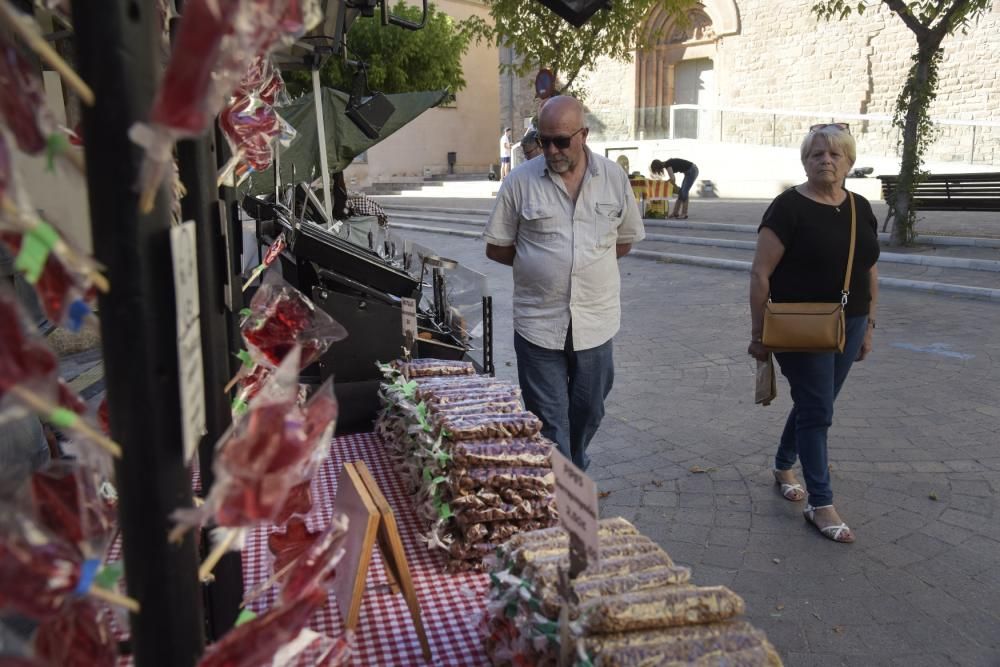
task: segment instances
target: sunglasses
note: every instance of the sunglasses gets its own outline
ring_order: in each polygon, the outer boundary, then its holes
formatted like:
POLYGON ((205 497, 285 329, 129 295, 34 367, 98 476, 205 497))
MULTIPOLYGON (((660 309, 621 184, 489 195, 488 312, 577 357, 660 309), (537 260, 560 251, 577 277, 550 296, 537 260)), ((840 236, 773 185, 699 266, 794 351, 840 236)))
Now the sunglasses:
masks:
POLYGON ((833 123, 823 123, 817 124, 810 126, 809 131, 814 132, 830 127, 834 127, 847 132, 850 133, 850 127, 848 123, 838 122, 833 123))
POLYGON ((568 148, 571 144, 572 138, 585 129, 586 128, 582 127, 570 135, 561 137, 554 137, 550 138, 539 136, 537 138, 538 145, 544 149, 548 148, 550 144, 554 145, 557 149, 564 150, 568 148))

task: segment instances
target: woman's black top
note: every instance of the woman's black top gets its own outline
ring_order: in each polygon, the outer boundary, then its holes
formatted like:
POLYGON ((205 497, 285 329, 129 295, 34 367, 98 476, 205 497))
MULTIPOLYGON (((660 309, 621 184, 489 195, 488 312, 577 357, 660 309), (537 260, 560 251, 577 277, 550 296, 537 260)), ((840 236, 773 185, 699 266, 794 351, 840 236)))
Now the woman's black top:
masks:
MULTIPOLYGON (((777 197, 765 212, 760 228, 767 227, 774 231, 786 250, 770 278, 771 299, 775 302, 839 302, 847 263, 850 239, 851 209, 848 197, 838 206, 819 203, 791 188, 777 197)), ((868 314, 871 300, 869 274, 880 253, 877 234, 877 221, 869 203, 864 197, 856 194, 857 227, 854 262, 849 289, 850 293, 845 314, 849 317, 868 314)))
POLYGON ((674 173, 685 173, 694 166, 692 162, 679 158, 672 158, 663 162, 665 168, 669 167, 674 173))

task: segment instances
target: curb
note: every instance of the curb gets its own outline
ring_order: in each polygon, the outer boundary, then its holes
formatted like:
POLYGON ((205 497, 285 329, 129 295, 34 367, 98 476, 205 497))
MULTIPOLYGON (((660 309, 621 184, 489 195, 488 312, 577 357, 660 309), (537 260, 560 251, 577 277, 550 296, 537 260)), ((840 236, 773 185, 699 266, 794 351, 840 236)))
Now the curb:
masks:
MULTIPOLYGON (((878 281, 881 286, 952 295, 1000 302, 1000 289, 905 279, 880 276, 878 281)), ((627 256, 666 263, 679 264, 710 268, 748 272, 751 266, 750 262, 745 261, 702 257, 637 249, 633 249, 627 256)), ((469 238, 481 238, 483 233, 469 231, 401 224, 395 224, 396 228, 431 233, 438 233, 469 238)))

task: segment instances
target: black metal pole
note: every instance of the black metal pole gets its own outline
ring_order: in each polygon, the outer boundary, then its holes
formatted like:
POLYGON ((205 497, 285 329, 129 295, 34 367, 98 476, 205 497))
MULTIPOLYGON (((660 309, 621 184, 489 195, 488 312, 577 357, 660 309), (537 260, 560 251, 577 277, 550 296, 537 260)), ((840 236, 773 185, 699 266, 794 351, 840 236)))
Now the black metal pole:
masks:
MULTIPOLYGON (((204 373, 206 432, 199 444, 199 460, 203 495, 207 495, 214 483, 213 461, 215 444, 231 423, 231 410, 224 388, 230 377, 227 311, 224 301, 224 292, 232 278, 225 252, 216 179, 215 143, 211 132, 206 137, 178 142, 177 154, 180 177, 187 193, 181 202, 183 220, 193 220, 196 225, 196 237, 202 353, 204 373)), ((216 639, 230 629, 239 613, 239 607, 243 594, 241 559, 237 552, 223 558, 213 571, 214 580, 205 590, 207 631, 210 639, 216 639)))
POLYGON ((159 74, 156 4, 125 0, 104 0, 98 12, 87 3, 74 3, 73 15, 79 71, 95 92, 96 106, 83 108, 83 122, 94 256, 107 267, 112 290, 100 298, 99 305, 112 436, 123 446, 124 455, 116 467, 128 593, 139 601, 142 610, 130 618, 131 639, 136 667, 188 667, 196 664, 204 643, 203 616, 194 539, 191 533, 179 544, 168 543, 169 515, 175 508, 192 506, 190 474, 183 459, 174 294, 169 233, 170 221, 166 192, 161 189, 152 212, 141 216, 135 186, 142 154, 126 135, 133 122, 146 120, 159 74))

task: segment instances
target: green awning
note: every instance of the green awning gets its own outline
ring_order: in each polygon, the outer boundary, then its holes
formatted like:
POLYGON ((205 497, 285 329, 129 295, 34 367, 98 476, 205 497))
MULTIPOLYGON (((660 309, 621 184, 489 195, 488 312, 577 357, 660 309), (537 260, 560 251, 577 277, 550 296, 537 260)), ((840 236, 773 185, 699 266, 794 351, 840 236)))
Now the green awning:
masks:
MULTIPOLYGON (((349 97, 347 93, 329 88, 322 88, 323 106, 329 169, 332 175, 346 168, 354 158, 389 136, 427 110, 440 104, 447 96, 446 90, 385 95, 395 109, 383 127, 379 139, 369 139, 345 114, 349 97)), ((289 147, 280 147, 280 175, 282 183, 299 182, 320 177, 320 159, 315 112, 314 95, 310 93, 276 109, 280 116, 295 128, 297 135, 289 147)), ((255 194, 274 190, 273 168, 253 175, 243 183, 242 189, 255 194)))

